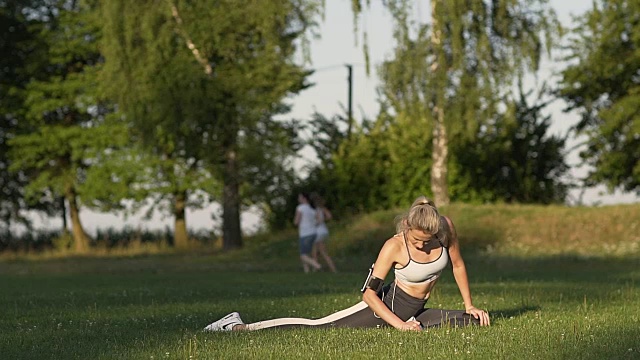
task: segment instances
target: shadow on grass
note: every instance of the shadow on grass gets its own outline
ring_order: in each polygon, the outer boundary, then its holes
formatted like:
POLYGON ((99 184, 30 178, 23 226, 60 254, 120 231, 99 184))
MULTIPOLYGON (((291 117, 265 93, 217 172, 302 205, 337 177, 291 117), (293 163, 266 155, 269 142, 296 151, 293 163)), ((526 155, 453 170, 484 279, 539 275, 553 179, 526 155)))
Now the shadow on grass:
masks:
POLYGON ((609 284, 613 282, 640 281, 640 257, 588 257, 569 254, 563 255, 528 257, 485 255, 478 253, 465 253, 464 257, 467 270, 473 280, 483 282, 522 281, 544 282, 567 281, 577 283, 598 283, 609 284))
MULTIPOLYGON (((304 317, 318 317, 332 311, 299 312, 317 305, 312 299, 337 300, 331 307, 339 310, 355 304, 359 294, 358 288, 367 272, 359 267, 351 272, 345 271, 337 276, 327 273, 305 274, 295 272, 258 271, 246 263, 248 271, 236 271, 244 266, 242 261, 226 268, 227 261, 215 264, 207 264, 214 259, 184 256, 169 258, 164 256, 128 260, 146 262, 143 267, 120 268, 125 262, 100 260, 95 265, 103 271, 83 273, 76 269, 69 273, 55 274, 45 273, 23 276, 4 276, 4 290, 0 297, 0 305, 6 309, 16 308, 0 325, 0 332, 8 331, 2 353, 22 358, 127 358, 136 357, 137 348, 143 346, 146 351, 157 348, 158 354, 172 350, 163 344, 175 347, 195 335, 208 323, 234 310, 240 310, 260 319, 266 315, 289 316, 287 304, 299 303, 298 312, 304 317), (35 331, 26 329, 27 324, 41 330, 35 331), (59 329, 55 327, 58 321, 62 324, 59 329)), ((569 256, 526 259, 511 257, 491 257, 472 254, 465 256, 475 298, 507 298, 510 302, 490 311, 494 324, 540 310, 544 306, 570 301, 573 310, 580 305, 584 294, 589 293, 588 301, 611 299, 611 290, 623 284, 639 280, 637 259, 582 258, 569 256), (521 301, 521 306, 508 307, 513 301, 521 301)), ((615 349, 607 348, 594 343, 577 354, 579 358, 592 359, 609 358, 612 351, 620 358, 639 354, 633 341, 638 338, 638 332, 631 329, 619 329, 615 349)), ((449 269, 437 288, 439 292, 446 288, 443 300, 456 297, 457 290, 449 269)), ((638 292, 629 284, 618 297, 632 299, 638 292)), ((575 358, 576 353, 568 350, 558 358, 575 358)), ((71 268, 74 262, 65 264, 71 268)))
POLYGON ((489 311, 493 324, 498 320, 508 319, 510 318, 517 317, 529 312, 533 312, 541 310, 543 308, 540 306, 522 306, 522 307, 506 309, 494 310, 489 311))

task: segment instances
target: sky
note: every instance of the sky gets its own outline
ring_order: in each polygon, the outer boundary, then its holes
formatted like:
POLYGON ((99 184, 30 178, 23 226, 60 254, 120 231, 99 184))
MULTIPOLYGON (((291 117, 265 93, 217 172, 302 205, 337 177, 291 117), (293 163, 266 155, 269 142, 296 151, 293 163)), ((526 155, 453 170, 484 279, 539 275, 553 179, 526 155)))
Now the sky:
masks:
MULTIPOLYGON (((317 111, 329 117, 335 114, 345 114, 348 96, 347 63, 353 66, 353 115, 357 122, 365 118, 374 119, 379 109, 376 92, 378 82, 376 66, 391 56, 393 47, 391 18, 378 0, 370 1, 371 7, 358 19, 359 34, 354 33, 353 15, 350 7, 351 0, 326 0, 325 15, 318 32, 321 36, 311 42, 311 63, 306 66, 316 70, 309 80, 315 85, 288 100, 293 106, 290 116, 299 119, 309 119, 312 113, 317 111), (366 75, 362 39, 363 30, 367 33, 371 67, 370 74, 366 75)), ((142 215, 138 214, 125 218, 114 214, 102 214, 83 209, 81 219, 87 231, 93 235, 97 229, 130 227, 148 229, 163 229, 172 226, 172 219, 156 214, 151 220, 143 220, 142 215)), ((585 205, 600 205, 640 202, 640 198, 633 194, 625 193, 607 194, 603 186, 583 191, 573 191, 568 202, 573 203, 580 197, 585 205)), ((551 0, 550 4, 563 25, 570 27, 573 15, 579 15, 591 7, 592 2, 584 0, 551 0)), ((547 108, 552 118, 551 135, 564 135, 569 127, 578 120, 577 114, 563 112, 563 102, 557 101, 547 108)), ((187 212, 187 224, 190 229, 211 229, 215 223, 210 214, 221 211, 216 205, 204 210, 187 212)), ((537 80, 529 79, 532 86, 545 80, 553 84, 553 73, 562 69, 563 64, 553 59, 544 59, 537 80)), ((242 215, 243 232, 249 233, 258 229, 260 225, 257 214, 249 212, 242 215)), ((578 148, 567 157, 568 163, 573 166, 572 175, 576 177, 584 176, 588 170, 585 166, 579 167, 578 148)), ((428 0, 416 0, 414 7, 415 19, 424 23, 428 18, 428 0)), ((37 217, 35 221, 37 227, 59 227, 62 222, 57 219, 48 219, 37 217)), ((581 139, 571 139, 568 144, 568 148, 578 143, 581 139)))

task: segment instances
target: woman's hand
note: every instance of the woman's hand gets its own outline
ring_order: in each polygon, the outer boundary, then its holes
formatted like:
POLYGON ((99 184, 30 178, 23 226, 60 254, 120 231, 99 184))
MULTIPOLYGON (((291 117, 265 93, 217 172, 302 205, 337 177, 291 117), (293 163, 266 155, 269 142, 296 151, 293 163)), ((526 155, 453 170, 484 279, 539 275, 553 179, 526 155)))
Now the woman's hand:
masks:
POLYGON ((479 320, 481 326, 489 326, 490 324, 490 319, 488 314, 486 311, 478 309, 472 306, 468 308, 467 308, 465 312, 473 316, 474 318, 479 320))
POLYGON ((412 317, 406 321, 399 329, 399 330, 408 331, 421 331, 423 328, 421 323, 417 321, 414 317, 412 317))

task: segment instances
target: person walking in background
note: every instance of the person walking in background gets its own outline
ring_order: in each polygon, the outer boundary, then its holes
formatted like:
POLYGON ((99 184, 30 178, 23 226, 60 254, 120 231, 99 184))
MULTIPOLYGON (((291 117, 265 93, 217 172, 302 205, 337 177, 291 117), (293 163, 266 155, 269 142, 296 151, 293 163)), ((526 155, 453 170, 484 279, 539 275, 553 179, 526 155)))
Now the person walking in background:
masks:
POLYGON ((408 212, 396 219, 396 234, 387 240, 382 247, 375 262, 371 267, 362 287, 362 301, 357 304, 319 319, 291 318, 281 318, 245 324, 242 320, 238 312, 233 312, 205 327, 204 331, 228 331, 297 328, 301 327, 332 328, 336 327, 363 328, 393 327, 400 330, 420 331, 426 328, 444 326, 490 325, 490 319, 487 311, 476 308, 472 302, 466 267, 460 252, 460 245, 453 222, 446 216, 441 215, 432 201, 421 195, 411 206, 408 212), (450 263, 454 277, 463 301, 465 310, 448 310, 425 307, 442 272, 450 263), (394 271, 395 279, 385 286, 384 280, 390 271, 394 271))
POLYGON ((315 272, 321 269, 321 265, 310 256, 312 252, 313 246, 316 236, 316 211, 313 207, 308 194, 306 193, 300 193, 298 196, 298 200, 299 204, 296 209, 294 220, 294 224, 298 227, 300 259, 302 263, 304 272, 308 273, 312 268, 315 272))
POLYGON ((325 201, 318 193, 311 193, 311 202, 314 204, 316 212, 316 236, 313 247, 312 254, 312 258, 318 262, 318 255, 320 254, 326 263, 328 267, 332 272, 336 273, 337 270, 332 259, 329 255, 326 246, 326 242, 329 236, 329 232, 325 222, 332 219, 332 214, 326 206, 325 201))

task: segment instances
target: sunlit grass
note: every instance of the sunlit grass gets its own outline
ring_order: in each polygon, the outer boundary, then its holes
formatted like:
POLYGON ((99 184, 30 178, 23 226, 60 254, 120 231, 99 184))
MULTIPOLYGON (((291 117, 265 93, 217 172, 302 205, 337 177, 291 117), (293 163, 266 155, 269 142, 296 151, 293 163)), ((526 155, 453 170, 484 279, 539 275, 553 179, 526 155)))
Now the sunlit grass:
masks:
MULTIPOLYGON (((467 358, 549 359, 566 358, 586 359, 637 358, 640 354, 638 347, 640 292, 637 287, 637 260, 599 260, 594 263, 578 260, 520 263, 470 257, 469 261, 476 304, 489 310, 493 318, 493 327, 486 328, 437 329, 418 334, 399 332, 391 329, 369 330, 303 330, 213 334, 200 332, 205 325, 233 310, 240 311, 246 322, 285 316, 319 317, 351 305, 359 300, 358 288, 363 276, 357 271, 342 272, 339 277, 329 273, 303 274, 299 272, 238 271, 193 271, 192 267, 172 268, 178 264, 159 257, 153 259, 156 267, 149 266, 136 270, 118 268, 114 259, 111 271, 86 273, 86 268, 56 274, 4 275, 0 277, 3 290, 0 296, 0 349, 7 359, 84 358, 207 359, 230 358, 308 358, 310 353, 315 358, 450 358, 456 356, 467 358)), ((461 308, 460 299, 451 275, 446 274, 428 304, 433 307, 461 308)))
MULTIPOLYGON (((490 310, 493 325, 488 328, 433 329, 422 333, 408 333, 387 329, 353 329, 270 331, 231 333, 202 333, 201 328, 231 311, 239 311, 246 322, 286 316, 320 317, 356 303, 361 298, 358 289, 384 238, 393 232, 394 211, 382 212, 355 219, 353 227, 346 221, 333 224, 329 247, 341 272, 337 275, 325 272, 304 275, 299 269, 295 230, 246 238, 244 249, 225 254, 212 246, 194 244, 191 250, 177 251, 170 247, 156 248, 153 242, 136 249, 114 247, 81 255, 67 253, 5 255, 0 262, 0 354, 3 359, 225 359, 302 358, 377 359, 396 358, 437 359, 462 358, 487 359, 640 359, 640 261, 634 245, 638 235, 629 229, 640 219, 639 206, 609 207, 597 210, 579 208, 574 213, 559 207, 481 206, 453 205, 446 209, 458 225, 476 306, 490 310), (605 245, 619 250, 606 252, 605 245), (565 222, 553 220, 560 214, 565 222), (597 221, 601 227, 586 225, 597 221)), ((460 296, 449 269, 440 281, 427 306, 442 308, 462 309, 460 296)))

